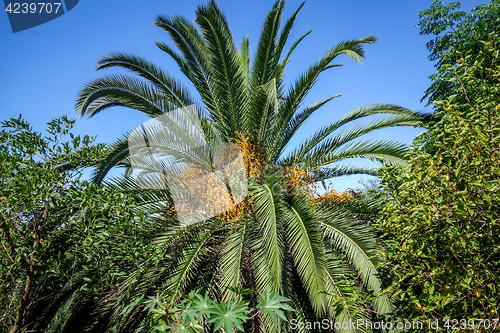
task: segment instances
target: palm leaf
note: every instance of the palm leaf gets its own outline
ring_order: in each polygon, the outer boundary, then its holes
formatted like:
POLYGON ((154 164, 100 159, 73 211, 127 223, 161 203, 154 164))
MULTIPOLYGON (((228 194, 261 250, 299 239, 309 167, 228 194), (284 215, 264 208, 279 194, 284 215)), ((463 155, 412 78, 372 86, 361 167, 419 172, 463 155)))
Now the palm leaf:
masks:
POLYGON ((124 75, 108 75, 97 79, 87 84, 80 90, 76 105, 77 110, 80 116, 84 116, 92 117, 105 109, 116 106, 122 106, 137 110, 151 117, 155 117, 177 108, 169 99, 164 97, 163 91, 157 87, 145 81, 132 77, 124 75))
POLYGON ((280 160, 281 163, 290 163, 291 161, 303 159, 305 155, 309 153, 318 145, 341 127, 354 121, 369 116, 381 114, 391 114, 396 117, 385 117, 367 124, 368 125, 359 125, 349 131, 338 134, 336 138, 329 142, 337 147, 366 133, 374 130, 394 126, 422 126, 424 122, 428 120, 427 116, 421 113, 410 110, 397 105, 387 104, 374 104, 354 109, 340 119, 322 128, 302 143, 295 149, 285 157, 280 160))
POLYGON ((106 57, 105 57, 98 61, 97 66, 98 70, 114 67, 121 67, 139 75, 144 79, 154 84, 162 90, 165 98, 170 98, 172 102, 179 108, 188 106, 196 103, 183 85, 177 80, 173 78, 158 67, 144 59, 136 56, 122 53, 114 53, 106 57))
POLYGON ((280 292, 282 274, 281 269, 283 253, 283 242, 281 234, 279 215, 282 204, 280 201, 279 191, 282 191, 280 181, 277 174, 272 174, 268 177, 263 179, 260 184, 250 183, 249 191, 252 196, 252 200, 254 201, 253 212, 260 227, 263 243, 272 283, 272 291, 280 292))
POLYGON ((211 80, 218 99, 218 104, 221 109, 229 111, 223 113, 224 128, 231 128, 231 133, 232 137, 236 137, 236 133, 242 125, 248 98, 244 80, 245 76, 239 53, 235 47, 233 38, 225 18, 216 4, 212 0, 207 6, 201 5, 196 10, 197 17, 196 22, 200 27, 207 44, 207 48, 210 55, 210 70, 211 80))
POLYGON ((340 55, 344 54, 353 59, 360 62, 364 54, 362 44, 367 43, 372 43, 376 42, 376 38, 371 36, 360 39, 343 41, 332 48, 317 62, 313 65, 295 81, 295 83, 284 97, 284 102, 277 114, 274 123, 276 127, 273 131, 275 135, 269 140, 274 140, 267 145, 274 149, 277 147, 279 140, 282 136, 286 128, 288 123, 295 113, 311 89, 321 73, 329 66, 334 59, 340 55))
MULTIPOLYGON (((322 213, 321 228, 324 235, 333 248, 344 254, 346 258, 360 274, 367 288, 372 289, 375 295, 380 295, 383 289, 383 285, 377 271, 376 266, 379 262, 372 258, 375 253, 380 250, 371 231, 366 225, 353 223, 353 218, 349 212, 326 206, 322 206, 322 213)), ((394 309, 390 297, 386 294, 379 297, 373 301, 373 306, 378 313, 389 314, 394 309)))
POLYGON ((298 196, 291 198, 284 215, 285 234, 297 267, 298 274, 302 280, 315 312, 319 314, 323 311, 325 306, 323 295, 317 292, 324 290, 324 277, 327 267, 324 251, 318 226, 317 216, 314 212, 308 205, 308 199, 298 196))
POLYGON ((222 292, 222 300, 228 300, 235 296, 233 292, 225 287, 232 287, 237 288, 241 287, 242 273, 242 269, 244 257, 244 251, 247 239, 247 223, 250 223, 246 219, 242 218, 241 221, 237 221, 242 225, 235 228, 227 238, 225 247, 221 254, 219 273, 219 285, 226 290, 222 292))

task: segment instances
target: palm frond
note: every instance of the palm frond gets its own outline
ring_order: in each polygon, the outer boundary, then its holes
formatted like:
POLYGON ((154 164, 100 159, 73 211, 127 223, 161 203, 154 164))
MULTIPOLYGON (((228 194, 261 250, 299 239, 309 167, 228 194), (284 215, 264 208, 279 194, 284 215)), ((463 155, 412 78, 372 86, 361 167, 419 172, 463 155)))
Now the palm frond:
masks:
POLYGON ((226 123, 224 115, 219 104, 219 98, 212 81, 211 64, 210 56, 207 44, 196 28, 186 19, 180 16, 175 16, 171 18, 159 15, 153 23, 158 26, 168 33, 179 50, 182 54, 182 58, 164 43, 157 42, 157 46, 172 57, 177 63, 183 72, 193 84, 198 92, 201 96, 203 101, 219 129, 227 137, 231 132, 230 128, 226 128, 226 123))
MULTIPOLYGON (((353 271, 346 262, 338 255, 327 249, 328 267, 328 271, 325 278, 325 284, 326 290, 337 295, 337 296, 346 300, 355 298, 355 292, 359 293, 362 291, 354 285, 348 285, 342 280, 353 271), (353 291, 349 291, 352 287, 353 291)), ((356 325, 355 330, 349 323, 355 322, 362 319, 364 323, 370 318, 369 314, 363 309, 364 305, 359 300, 355 300, 354 305, 359 310, 357 314, 355 312, 355 308, 344 306, 338 313, 336 307, 332 306, 336 299, 336 298, 331 295, 327 294, 326 299, 329 305, 327 309, 330 317, 333 318, 335 323, 339 323, 339 327, 338 332, 346 333, 363 332, 369 332, 365 325, 356 325)))
POLYGON ((103 161, 100 162, 93 172, 91 177, 91 181, 95 183, 100 184, 104 179, 110 170, 118 164, 129 156, 128 146, 127 133, 120 139, 114 142, 110 147, 109 153, 106 156, 103 161))
POLYGON ((249 184, 249 191, 252 196, 252 200, 254 201, 253 212, 260 227, 260 231, 264 245, 264 249, 266 253, 266 258, 272 282, 272 291, 281 291, 283 247, 283 241, 281 233, 279 214, 281 209, 282 204, 279 193, 282 189, 280 182, 279 175, 275 173, 263 179, 260 184, 252 183, 249 184))
POLYGON ((249 40, 248 36, 244 36, 241 46, 240 51, 241 62, 243 67, 243 69, 245 76, 244 82, 248 86, 248 90, 250 88, 248 84, 250 81, 250 51, 249 40))
POLYGON ((354 167, 338 165, 331 165, 333 166, 322 167, 311 171, 314 181, 322 181, 328 179, 349 175, 362 174, 367 175, 378 176, 378 171, 372 168, 360 167, 354 167))
POLYGON ((85 85, 79 92, 76 107, 78 113, 82 116, 92 117, 105 109, 115 106, 122 106, 137 110, 151 117, 155 117, 177 108, 163 92, 160 88, 145 81, 132 77, 124 75, 108 75, 97 79, 85 85))
POLYGON ((352 158, 361 158, 368 159, 374 162, 380 163, 383 165, 406 165, 405 157, 408 150, 409 146, 400 142, 391 140, 365 140, 346 144, 332 151, 327 144, 321 144, 313 151, 297 161, 297 163, 303 164, 307 170, 313 171, 322 167, 327 166, 333 163, 352 158))
POLYGON ((371 230, 364 224, 355 223, 355 218, 347 211, 334 207, 322 206, 321 212, 322 216, 321 223, 321 228, 325 238, 332 247, 344 255, 349 262, 360 274, 367 288, 373 290, 374 294, 380 296, 373 301, 373 305, 378 313, 388 314, 394 309, 390 297, 386 294, 382 294, 383 285, 376 268, 379 259, 374 259, 380 249, 371 230))
POLYGON ((354 109, 335 122, 320 129, 285 157, 280 160, 281 163, 289 163, 294 161, 303 159, 305 155, 310 153, 313 149, 332 134, 343 126, 359 119, 369 116, 381 114, 395 115, 392 117, 385 117, 371 122, 365 125, 361 124, 346 132, 342 132, 335 138, 331 140, 332 148, 336 148, 347 142, 372 131, 378 129, 395 126, 421 126, 429 119, 428 115, 395 105, 389 104, 374 104, 354 109))
POLYGON ((282 65, 285 66, 288 64, 291 55, 296 48, 307 36, 313 32, 313 30, 309 30, 309 31, 305 33, 301 36, 291 45, 289 50, 288 52, 281 62, 282 65))
POLYGON ((296 264, 298 273, 303 283, 313 307, 316 313, 320 314, 325 309, 324 296, 318 292, 324 290, 324 276, 327 269, 327 266, 316 214, 308 205, 308 201, 303 197, 298 196, 291 198, 285 210, 284 217, 285 235, 296 264))
POLYGON ((319 109, 333 99, 342 95, 340 94, 335 95, 317 102, 305 108, 300 112, 293 115, 281 137, 277 143, 273 157, 273 160, 281 155, 290 140, 313 113, 319 109))
POLYGON ((376 42, 376 37, 369 36, 361 39, 343 41, 332 48, 317 62, 313 65, 303 74, 297 79, 284 98, 283 104, 278 112, 274 121, 276 127, 273 131, 275 136, 269 140, 274 140, 267 145, 275 148, 279 139, 282 135, 286 128, 288 123, 295 113, 311 89, 321 73, 329 66, 334 59, 340 55, 344 54, 353 59, 360 62, 364 54, 362 43, 372 43, 376 42))
POLYGON ((246 84, 244 80, 245 74, 238 51, 235 46, 234 41, 227 22, 216 3, 211 0, 208 5, 200 5, 196 11, 196 22, 200 27, 206 42, 208 51, 210 55, 210 71, 211 79, 218 102, 219 107, 223 110, 228 110, 228 112, 224 112, 221 120, 225 123, 224 127, 231 128, 231 134, 233 138, 236 137, 236 133, 242 126, 248 99, 246 84))
MULTIPOLYGON (((288 19, 284 25, 277 42, 276 48, 277 48, 276 52, 280 57, 288 40, 288 38, 295 22, 298 15, 303 6, 304 6, 305 2, 302 2, 292 15, 288 19)), ((283 60, 284 63, 286 63, 290 55, 303 38, 309 34, 312 30, 301 36, 298 40, 293 43, 287 55, 283 60)))
POLYGON ((174 297, 180 293, 186 291, 185 288, 198 274, 203 257, 213 250, 209 244, 213 239, 214 234, 220 227, 220 222, 214 221, 210 223, 203 223, 203 228, 197 226, 193 227, 189 226, 181 229, 177 236, 173 238, 170 236, 158 238, 155 242, 158 246, 164 247, 173 244, 172 241, 182 239, 182 246, 177 245, 177 250, 174 254, 169 270, 168 278, 165 284, 165 289, 171 291, 174 297), (197 232, 192 232, 194 230, 197 232))
POLYGON ((182 83, 175 79, 158 67, 144 59, 136 56, 122 53, 114 53, 105 57, 98 61, 97 66, 98 70, 114 67, 121 67, 139 75, 144 79, 152 83, 162 90, 165 98, 168 98, 179 108, 188 106, 196 103, 182 83))
POLYGON ((226 287, 231 287, 240 288, 242 280, 242 270, 245 246, 247 241, 247 223, 250 223, 244 218, 242 218, 236 222, 242 224, 233 228, 237 228, 233 230, 226 240, 226 244, 222 252, 219 264, 218 277, 222 300, 226 301, 235 296, 235 294, 226 287))

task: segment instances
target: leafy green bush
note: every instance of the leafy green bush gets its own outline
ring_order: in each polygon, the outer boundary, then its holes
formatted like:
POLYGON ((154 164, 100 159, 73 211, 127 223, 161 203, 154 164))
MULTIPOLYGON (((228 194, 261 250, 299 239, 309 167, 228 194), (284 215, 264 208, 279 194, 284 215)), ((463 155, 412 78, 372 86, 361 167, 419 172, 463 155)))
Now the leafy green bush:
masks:
POLYGON ((4 309, 1 314, 3 328, 10 327, 10 332, 15 333, 21 328, 26 310, 30 302, 30 294, 36 289, 41 272, 48 274, 57 272, 61 263, 57 259, 58 247, 52 241, 55 232, 66 223, 71 210, 67 193, 78 179, 82 169, 99 160, 106 152, 105 145, 93 145, 94 138, 88 136, 80 137, 70 133, 75 120, 69 120, 64 116, 48 122, 47 136, 33 131, 30 125, 20 118, 2 122, 3 129, 0 134, 0 292, 7 297, 0 297, 0 308, 4 309), (69 135, 71 140, 61 140, 69 135))
POLYGON ((159 257, 151 255, 153 250, 149 234, 145 237, 141 227, 147 220, 132 210, 133 201, 117 190, 80 181, 82 170, 100 161, 107 151, 106 145, 93 143, 94 138, 87 136, 80 137, 71 133, 74 121, 63 116, 49 122, 46 133, 38 133, 23 119, 12 119, 2 122, 3 129, 0 133, 0 332, 27 330, 61 331, 76 324, 69 318, 89 318, 97 302, 123 278, 125 267, 138 267, 137 261, 154 260, 159 257))
MULTIPOLYGON (((489 41, 482 43, 483 47, 479 54, 460 56, 454 66, 448 64, 445 68, 461 88, 461 94, 452 96, 446 101, 437 102, 442 119, 429 130, 436 141, 432 142, 434 154, 414 149, 409 167, 395 167, 386 169, 383 173, 383 181, 389 200, 376 227, 384 236, 388 245, 387 256, 398 279, 399 295, 409 319, 426 322, 439 320, 441 329, 450 330, 453 323, 446 320, 458 320, 456 327, 467 327, 469 319, 494 319, 499 317, 500 303, 500 147, 500 67, 498 63, 500 50, 496 35, 492 34, 489 41)), ((485 330, 484 325, 480 327, 475 328, 485 330)))

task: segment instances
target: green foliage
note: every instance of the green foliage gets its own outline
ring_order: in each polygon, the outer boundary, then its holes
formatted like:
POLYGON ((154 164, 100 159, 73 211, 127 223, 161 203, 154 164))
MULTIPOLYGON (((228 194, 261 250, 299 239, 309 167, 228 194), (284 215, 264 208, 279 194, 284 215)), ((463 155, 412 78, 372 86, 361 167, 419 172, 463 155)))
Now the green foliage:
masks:
POLYGON ((225 332, 244 331, 243 324, 249 319, 248 315, 253 311, 252 318, 260 313, 273 319, 277 316, 287 321, 284 311, 295 311, 286 303, 292 301, 274 292, 259 293, 256 308, 249 307, 250 302, 242 300, 241 296, 257 292, 242 288, 237 291, 239 296, 235 300, 223 302, 217 302, 209 298, 207 292, 203 295, 198 292, 192 291, 187 295, 182 295, 173 300, 162 292, 154 296, 149 296, 147 300, 143 301, 143 296, 138 297, 124 309, 122 313, 129 314, 138 307, 144 307, 143 311, 148 311, 153 314, 151 323, 152 329, 162 332, 186 332, 191 333, 202 332, 225 332))
MULTIPOLYGON (((133 272, 117 291, 111 303, 116 309, 110 325, 118 331, 128 323, 138 331, 143 328, 146 317, 138 314, 134 316, 119 315, 130 300, 141 295, 150 295, 153 288, 165 289, 175 297, 190 288, 202 288, 226 302, 217 309, 218 313, 246 313, 235 301, 236 290, 243 288, 278 293, 291 300, 299 318, 320 318, 324 316, 343 321, 350 319, 350 311, 345 311, 339 316, 328 306, 334 297, 320 293, 326 289, 335 290, 337 296, 344 297, 345 293, 335 287, 339 271, 351 270, 358 275, 359 294, 370 288, 377 295, 385 288, 376 268, 378 261, 372 254, 378 247, 373 234, 358 213, 318 200, 314 202, 297 191, 287 191, 288 181, 282 170, 291 165, 299 166, 316 181, 354 173, 374 174, 372 169, 342 167, 341 162, 354 157, 367 158, 386 165, 405 164, 403 157, 407 147, 395 141, 372 141, 359 139, 364 135, 378 129, 396 126, 420 126, 425 119, 421 114, 395 105, 379 104, 362 107, 350 112, 336 122, 322 128, 289 153, 285 154, 287 144, 311 115, 338 95, 323 100, 301 109, 302 103, 322 72, 337 65, 333 63, 342 54, 360 63, 364 56, 364 44, 377 42, 373 36, 342 42, 334 46, 318 61, 287 87, 284 81, 284 72, 294 49, 308 33, 299 38, 283 58, 283 52, 299 9, 279 28, 285 6, 283 1, 277 1, 266 18, 255 56, 250 67, 247 38, 239 51, 236 47, 226 19, 217 5, 212 1, 197 8, 195 24, 180 16, 158 16, 154 23, 168 33, 179 51, 161 42, 155 44, 174 59, 185 76, 196 89, 194 94, 189 93, 182 82, 175 79, 162 69, 139 57, 118 53, 103 58, 98 65, 99 69, 118 67, 129 71, 134 75, 106 75, 83 86, 76 106, 81 115, 93 116, 112 106, 127 106, 154 117, 173 110, 195 104, 202 120, 208 124, 205 134, 207 141, 240 142, 242 136, 257 152, 263 166, 253 171, 248 183, 249 199, 245 202, 251 209, 243 210, 227 221, 215 218, 187 227, 179 227, 174 215, 165 215, 165 207, 174 205, 168 191, 144 190, 137 186, 132 178, 126 176, 107 181, 103 178, 116 165, 129 166, 126 139, 118 141, 96 171, 93 181, 117 188, 136 199, 136 205, 165 225, 165 231, 156 238, 155 245, 170 255, 157 270, 149 266, 148 283, 130 283, 137 275, 133 272), (345 129, 351 122, 371 116, 380 116, 375 120, 345 129)), ((249 324, 255 329, 284 332, 290 329, 284 323, 288 318, 280 309, 278 301, 276 313, 267 308, 249 324)), ((368 304, 380 313, 390 313, 393 308, 390 297, 383 295, 368 304)), ((242 319, 225 321, 212 312, 211 317, 216 326, 233 325, 238 328, 242 319)), ((263 302, 271 306, 270 299, 264 297, 263 302)), ((369 316, 363 307, 360 315, 369 316)))
POLYGON ((238 301, 228 301, 230 302, 219 304, 215 303, 213 309, 210 310, 210 316, 208 320, 209 323, 214 323, 214 330, 218 330, 219 328, 223 327, 224 331, 232 332, 234 326, 237 330, 244 331, 242 324, 242 322, 249 319, 246 315, 250 310, 247 306, 238 304, 238 301))
POLYGON ((99 296, 113 289, 123 277, 125 268, 141 269, 138 264, 149 258, 159 258, 151 255, 152 246, 149 233, 145 238, 142 225, 146 221, 141 213, 133 211, 134 202, 120 191, 79 180, 82 171, 88 166, 98 163, 107 152, 107 148, 104 144, 93 145, 94 138, 75 136, 70 131, 75 121, 62 117, 49 122, 46 137, 32 130, 28 123, 20 119, 13 119, 3 122, 4 129, 0 134, 0 180, 1 184, 0 207, 1 242, 0 253, 0 303, 3 331, 11 327, 11 332, 21 329, 37 329, 41 326, 49 331, 63 331, 74 324, 75 313, 91 318, 91 305, 103 300, 99 296))
MULTIPOLYGON (((459 11, 460 3, 455 1, 445 6, 441 0, 435 0, 428 9, 419 12, 420 21, 418 25, 421 35, 431 35, 435 37, 426 44, 430 53, 429 59, 436 62, 437 72, 429 76, 431 83, 421 100, 427 99, 427 106, 435 101, 446 100, 451 96, 456 96, 456 102, 460 104, 466 102, 453 72, 449 70, 447 66, 452 66, 463 59, 463 55, 467 53, 475 59, 482 48, 481 40, 496 39, 500 31, 500 5, 498 1, 493 0, 488 3, 474 7, 470 13, 459 11), (494 36, 490 36, 494 32, 494 36)), ((419 136, 413 143, 421 147, 420 148, 432 153, 433 140, 435 139, 429 131, 419 136)), ((483 62, 492 60, 484 57, 483 62)), ((439 116, 435 114, 435 120, 439 120, 439 116)), ((433 120, 427 125, 432 126, 433 120)))
POLYGON ((66 225, 76 203, 69 194, 74 188, 83 169, 99 161, 107 152, 105 145, 92 145, 94 138, 87 136, 75 136, 70 132, 75 120, 69 120, 64 116, 48 122, 47 136, 34 132, 27 122, 19 118, 2 122, 3 129, 0 133, 0 225, 1 234, 0 263, 0 289, 5 297, 0 298, 0 305, 2 309, 2 323, 4 327, 12 326, 11 332, 17 332, 21 327, 30 295, 36 286, 40 275, 54 276, 60 272, 61 262, 61 253, 56 239, 58 231, 66 225), (67 141, 62 141, 67 136, 71 138, 67 141))
POLYGON ((113 313, 113 309, 98 306, 107 303, 114 290, 129 277, 129 271, 135 271, 140 274, 146 274, 149 267, 157 267, 162 256, 151 242, 152 233, 155 233, 155 225, 140 212, 133 210, 134 202, 118 190, 83 182, 72 188, 71 192, 67 193, 68 203, 72 205, 72 212, 62 227, 58 228, 54 236, 54 242, 57 246, 59 254, 53 256, 58 265, 58 274, 52 275, 41 272, 39 278, 45 282, 37 288, 36 295, 31 302, 32 306, 27 314, 27 321, 30 329, 43 329, 49 332, 73 332, 75 326, 92 328, 98 331, 104 328, 101 326, 93 327, 95 322, 106 326, 106 321, 113 313))
POLYGON ((273 321, 276 316, 279 316, 282 320, 287 321, 287 320, 282 310, 290 311, 294 311, 290 306, 285 303, 291 300, 281 296, 275 292, 270 293, 267 290, 264 294, 260 294, 258 300, 259 304, 255 307, 261 309, 262 314, 270 316, 273 321))
MULTIPOLYGON (((475 54, 466 54, 462 61, 453 66, 442 66, 461 88, 460 96, 453 96, 435 104, 440 110, 441 120, 431 128, 434 154, 416 150, 412 154, 409 167, 403 168, 398 167, 386 169, 382 174, 389 201, 377 226, 388 241, 388 259, 398 280, 399 296, 409 319, 423 321, 440 320, 441 327, 450 319, 465 320, 498 318, 500 307, 500 210, 500 152, 499 148, 500 132, 500 46, 492 34, 487 42, 481 42, 482 48, 475 54)), ((476 322, 476 328, 481 331, 489 331, 478 326, 476 322)))
MULTIPOLYGON (((130 202, 131 217, 143 210, 150 222, 150 227, 136 220, 139 234, 133 234, 126 226, 133 221, 123 212, 102 231, 109 234, 96 249, 83 247, 89 258, 84 262, 78 262, 75 271, 89 289, 87 294, 77 292, 71 281, 66 281, 67 294, 58 294, 52 312, 38 317, 39 329, 47 322, 59 322, 57 315, 61 311, 67 314, 67 323, 60 331, 82 326, 86 331, 141 332, 148 330, 152 317, 163 321, 158 328, 165 329, 166 322, 176 325, 200 314, 197 303, 187 306, 188 300, 173 301, 187 291, 200 289, 218 300, 211 313, 204 312, 215 327, 274 332, 285 332, 291 330, 285 321, 294 316, 301 320, 323 318, 345 322, 354 317, 370 317, 369 309, 385 315, 395 308, 389 294, 382 293, 387 284, 377 267, 381 260, 380 247, 366 222, 373 209, 354 199, 360 205, 341 205, 330 202, 328 198, 314 198, 301 192, 299 184, 323 180, 348 174, 376 174, 374 169, 349 167, 341 164, 350 158, 367 158, 383 165, 405 165, 406 145, 395 141, 364 140, 363 136, 379 129, 397 126, 421 126, 426 119, 422 114, 397 105, 377 104, 357 108, 336 121, 321 128, 293 150, 288 145, 302 126, 314 113, 338 95, 332 95, 303 108, 303 102, 323 72, 338 65, 338 57, 345 56, 360 63, 365 56, 364 45, 377 42, 375 36, 343 41, 335 45, 289 85, 283 79, 294 49, 309 32, 301 36, 286 50, 291 30, 301 6, 281 25, 285 1, 276 1, 266 18, 254 57, 250 59, 248 38, 244 38, 241 49, 237 47, 225 16, 214 1, 197 7, 194 22, 178 15, 157 17, 153 23, 168 33, 176 49, 162 42, 154 43, 175 61, 193 92, 188 91, 186 84, 150 62, 134 55, 114 53, 98 61, 98 69, 114 68, 123 69, 129 73, 104 75, 86 84, 80 91, 76 106, 80 115, 92 117, 111 107, 124 106, 154 117, 195 104, 207 142, 238 143, 244 153, 248 179, 248 198, 226 214, 185 226, 178 223, 170 190, 143 189, 130 174, 129 148, 126 136, 116 142, 96 169, 93 178, 96 187, 103 186, 111 193, 122 193, 127 197, 122 202, 130 202), (352 272, 356 292, 377 295, 356 314, 347 309, 339 314, 330 307, 333 296, 321 292, 327 289, 339 297, 351 297, 350 293, 338 288, 338 282, 345 271, 352 272), (265 296, 247 295, 249 304, 255 305, 259 298, 267 306, 246 322, 248 304, 241 304, 240 289, 256 290, 265 296), (143 298, 152 300, 153 314, 128 307, 143 298), (128 172, 113 179, 105 178, 110 169, 116 166, 126 167, 128 172), (121 230, 131 233, 122 246, 112 241, 113 234, 121 235, 121 230), (187 305, 182 315, 173 322, 169 318, 178 315, 176 307, 187 305), (289 299, 296 312, 290 313, 282 297, 289 299), (159 289, 165 291, 167 302, 156 294, 159 289), (137 258, 125 255, 127 248, 132 253, 138 252, 137 258), (123 258, 119 265, 112 257, 118 254, 123 258), (352 122, 363 121, 368 117, 374 118, 351 127, 352 122)), ((195 154, 194 148, 182 154, 195 154)))
MULTIPOLYGON (((435 101, 445 100, 453 94, 459 94, 461 89, 457 82, 453 81, 454 74, 446 69, 446 65, 453 65, 467 52, 475 58, 483 47, 480 41, 490 40, 490 34, 494 32, 498 35, 500 28, 500 3, 495 0, 485 4, 474 7, 470 13, 459 11, 460 3, 455 1, 445 6, 442 0, 435 0, 428 9, 419 12, 420 21, 418 25, 421 35, 431 35, 435 37, 426 44, 430 52, 429 59, 436 62, 437 72, 429 77, 432 82, 423 99, 428 98, 428 105, 435 101)), ((457 98, 464 98, 460 94, 457 98)), ((487 57, 482 60, 487 61, 487 57)))
MULTIPOLYGON (((397 105, 387 104, 375 104, 357 108, 338 120, 321 128, 286 155, 289 144, 299 130, 313 114, 322 109, 341 94, 329 96, 308 106, 302 107, 304 101, 318 79, 326 70, 340 65, 335 62, 344 55, 360 64, 365 56, 364 44, 374 44, 378 39, 373 36, 343 41, 335 45, 291 83, 287 84, 284 80, 285 71, 295 49, 309 32, 305 34, 293 43, 288 52, 284 53, 294 23, 302 4, 281 28, 281 22, 285 6, 284 1, 276 1, 265 19, 263 28, 251 66, 247 38, 239 51, 236 46, 226 18, 215 2, 209 1, 207 5, 199 5, 194 22, 178 15, 170 17, 158 16, 154 24, 168 33, 177 50, 162 42, 154 43, 174 60, 190 85, 196 89, 190 94, 185 83, 173 77, 165 70, 138 56, 120 53, 114 53, 103 58, 96 64, 99 70, 111 68, 125 69, 129 72, 122 75, 112 74, 102 76, 86 84, 81 90, 76 104, 77 112, 82 116, 93 117, 111 107, 125 106, 152 117, 156 117, 177 109, 195 105, 201 119, 211 125, 204 133, 208 141, 236 142, 240 134, 262 149, 263 157, 271 163, 282 165, 299 164, 314 174, 317 181, 349 174, 373 174, 374 170, 366 168, 349 168, 342 163, 351 158, 366 158, 385 165, 404 164, 403 156, 408 146, 396 141, 386 140, 363 140, 362 136, 379 129, 397 126, 421 126, 426 119, 422 114, 397 105), (372 116, 378 117, 349 128, 351 123, 372 116)), ((99 166, 94 175, 94 182, 101 183, 110 169, 116 166, 129 166, 127 138, 122 138, 115 143, 109 155, 99 166)))

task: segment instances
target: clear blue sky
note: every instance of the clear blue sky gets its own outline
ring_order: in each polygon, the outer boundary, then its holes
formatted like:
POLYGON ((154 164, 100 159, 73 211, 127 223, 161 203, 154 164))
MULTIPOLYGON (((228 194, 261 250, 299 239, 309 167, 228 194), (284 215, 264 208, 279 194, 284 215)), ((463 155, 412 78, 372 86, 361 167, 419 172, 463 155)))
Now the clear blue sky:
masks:
MULTIPOLYGON (((102 74, 95 71, 94 66, 99 58, 112 52, 128 52, 147 58, 176 76, 182 77, 172 60, 152 43, 159 40, 170 42, 167 34, 152 24, 156 15, 180 14, 193 20, 195 8, 202 1, 142 0, 115 1, 107 0, 82 0, 73 10, 50 22, 23 32, 12 34, 6 13, 0 13, 0 120, 19 116, 20 112, 38 131, 43 130, 47 121, 64 114, 76 119, 74 107, 77 92, 83 84, 102 74)), ((329 70, 322 76, 306 102, 310 103, 338 93, 344 95, 326 106, 313 117, 300 133, 303 137, 355 107, 375 102, 393 103, 417 110, 426 110, 420 99, 430 83, 427 77, 435 71, 433 65, 428 59, 428 52, 425 46, 430 37, 418 36, 418 12, 429 7, 431 1, 413 1, 390 0, 379 1, 363 0, 344 1, 310 0, 303 7, 290 37, 292 41, 312 28, 314 32, 306 38, 295 52, 286 74, 288 83, 322 56, 329 48, 342 40, 374 35, 380 39, 379 43, 367 46, 365 63, 361 66, 343 57, 344 67, 329 70)), ((274 1, 266 0, 242 1, 218 0, 226 15, 238 46, 244 34, 249 36, 251 52, 255 50, 264 19, 274 1)), ((91 119, 78 119, 74 133, 97 135, 99 142, 111 142, 148 119, 144 116, 125 108, 113 108, 91 119)), ((399 128, 379 131, 373 138, 397 139, 409 143, 422 129, 399 128)), ((333 182, 338 190, 356 187, 357 176, 333 182)), ((286 5, 285 17, 289 16, 302 2, 289 0, 286 5)), ((461 1, 463 10, 468 11, 475 6, 486 1, 461 1)))

